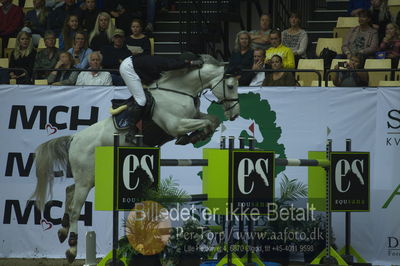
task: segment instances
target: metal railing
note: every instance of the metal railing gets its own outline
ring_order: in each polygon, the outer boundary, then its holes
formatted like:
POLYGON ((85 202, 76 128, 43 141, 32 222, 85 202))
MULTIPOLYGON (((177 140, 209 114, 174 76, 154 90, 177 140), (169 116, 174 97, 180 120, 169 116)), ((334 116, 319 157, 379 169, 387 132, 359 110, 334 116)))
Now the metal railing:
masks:
MULTIPOLYGON (((348 72, 368 72, 366 73, 373 72, 390 72, 390 76, 384 81, 397 81, 393 79, 390 77, 394 77, 396 72, 400 73, 400 69, 393 68, 389 68, 387 69, 327 69, 325 72, 324 76, 325 86, 327 87, 330 79, 330 75, 331 73, 348 72)), ((400 77, 400 76, 398 77, 399 79, 400 77)), ((368 84, 367 88, 369 86, 368 84)))
POLYGON ((306 69, 276 69, 278 70, 270 69, 255 70, 249 69, 244 69, 241 71, 246 72, 267 72, 265 73, 274 72, 292 72, 295 76, 295 73, 303 72, 306 73, 314 73, 317 75, 318 81, 319 86, 322 86, 322 75, 318 70, 306 69))

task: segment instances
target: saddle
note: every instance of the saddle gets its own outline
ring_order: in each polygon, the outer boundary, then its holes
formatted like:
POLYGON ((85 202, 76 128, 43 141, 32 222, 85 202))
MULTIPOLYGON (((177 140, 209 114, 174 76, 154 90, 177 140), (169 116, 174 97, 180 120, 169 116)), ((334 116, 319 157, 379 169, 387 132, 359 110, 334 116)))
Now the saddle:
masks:
MULTIPOLYGON (((112 99, 111 101, 112 105, 109 111, 113 118, 113 122, 116 129, 121 130, 128 129, 129 125, 128 122, 128 118, 132 115, 129 109, 129 105, 133 105, 135 100, 131 97, 127 99, 112 99)), ((143 113, 142 120, 147 119, 152 117, 155 104, 154 98, 148 90, 145 90, 146 101, 146 105, 143 113)))

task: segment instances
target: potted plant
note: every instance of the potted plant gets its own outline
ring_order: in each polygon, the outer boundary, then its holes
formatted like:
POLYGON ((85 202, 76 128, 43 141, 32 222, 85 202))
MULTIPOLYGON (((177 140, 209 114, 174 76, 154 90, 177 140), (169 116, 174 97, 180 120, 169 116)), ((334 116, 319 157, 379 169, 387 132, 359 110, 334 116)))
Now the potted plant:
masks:
MULTIPOLYGON (((284 265, 288 265, 291 250, 290 247, 294 244, 287 241, 281 237, 284 232, 289 232, 294 231, 299 225, 299 221, 290 219, 280 219, 270 220, 267 216, 266 235, 267 237, 262 239, 256 238, 256 244, 265 248, 261 249, 260 255, 261 259, 274 262, 278 262, 284 265)), ((276 199, 274 205, 275 203, 276 212, 278 213, 285 208, 290 208, 296 201, 307 197, 307 186, 296 179, 290 179, 285 175, 283 175, 280 185, 280 198, 276 199)))
POLYGON ((205 227, 201 225, 199 221, 195 219, 189 219, 183 223, 182 227, 177 227, 173 228, 167 247, 165 251, 166 260, 168 265, 183 266, 196 266, 200 264, 202 260, 206 259, 209 253, 209 248, 211 241, 207 238, 207 234, 210 230, 205 229, 205 227))
MULTIPOLYGON (((161 208, 169 209, 173 206, 178 203, 184 202, 187 197, 186 192, 180 188, 171 176, 161 180, 157 190, 151 189, 150 184, 142 190, 140 206, 150 211, 141 219, 131 219, 132 211, 124 223, 125 230, 127 234, 119 240, 119 247, 118 254, 119 258, 125 257, 129 266, 155 266, 162 265, 160 261, 162 252, 165 247, 163 236, 165 230, 169 230, 171 226, 168 223, 166 228, 160 228, 160 224, 165 220, 159 218, 161 208), (158 211, 152 211, 155 205, 158 211)), ((138 215, 142 212, 136 212, 134 216, 138 215)))

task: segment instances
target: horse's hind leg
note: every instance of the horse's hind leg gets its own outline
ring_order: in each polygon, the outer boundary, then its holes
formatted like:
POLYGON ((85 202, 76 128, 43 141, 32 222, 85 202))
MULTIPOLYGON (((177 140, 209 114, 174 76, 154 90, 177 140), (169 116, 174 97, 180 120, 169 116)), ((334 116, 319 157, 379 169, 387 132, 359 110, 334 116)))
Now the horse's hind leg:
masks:
POLYGON ((75 184, 72 184, 66 188, 65 210, 64 216, 63 216, 61 225, 63 226, 58 231, 58 237, 60 242, 63 243, 67 237, 68 235, 70 224, 70 216, 71 210, 70 210, 73 197, 75 188, 75 184))
POLYGON ((66 257, 71 264, 77 255, 77 244, 78 238, 77 229, 77 222, 79 218, 82 207, 86 199, 91 187, 87 186, 83 186, 76 183, 72 204, 70 210, 70 234, 68 242, 70 247, 66 252, 66 257))

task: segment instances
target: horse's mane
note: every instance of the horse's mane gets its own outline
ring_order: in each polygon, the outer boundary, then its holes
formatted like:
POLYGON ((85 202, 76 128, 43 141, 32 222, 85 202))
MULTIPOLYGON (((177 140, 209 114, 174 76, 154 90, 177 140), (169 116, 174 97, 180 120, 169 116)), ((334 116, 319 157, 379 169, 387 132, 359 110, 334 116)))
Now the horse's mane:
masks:
MULTIPOLYGON (((184 69, 173 70, 169 71, 163 72, 161 77, 160 80, 167 80, 171 78, 175 78, 184 74, 192 71, 197 70, 197 68, 191 69, 186 68, 184 69)), ((204 63, 205 64, 209 64, 215 66, 224 66, 224 63, 216 59, 212 56, 207 54, 200 54, 201 59, 204 63)))

